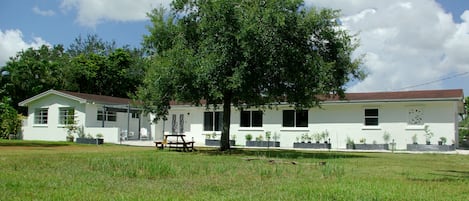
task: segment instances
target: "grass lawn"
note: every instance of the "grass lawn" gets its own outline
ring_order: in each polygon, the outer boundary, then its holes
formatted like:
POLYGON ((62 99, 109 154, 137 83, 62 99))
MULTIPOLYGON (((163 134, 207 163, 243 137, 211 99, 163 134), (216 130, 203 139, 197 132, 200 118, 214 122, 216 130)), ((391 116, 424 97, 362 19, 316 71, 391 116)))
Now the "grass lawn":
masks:
POLYGON ((201 150, 191 153, 159 151, 152 147, 134 147, 114 145, 78 145, 67 143, 53 143, 18 141, 0 141, 0 200, 468 200, 469 185, 469 156, 460 155, 428 154, 353 153, 331 152, 308 152, 277 150, 233 150, 230 154, 220 153, 214 150, 201 150))

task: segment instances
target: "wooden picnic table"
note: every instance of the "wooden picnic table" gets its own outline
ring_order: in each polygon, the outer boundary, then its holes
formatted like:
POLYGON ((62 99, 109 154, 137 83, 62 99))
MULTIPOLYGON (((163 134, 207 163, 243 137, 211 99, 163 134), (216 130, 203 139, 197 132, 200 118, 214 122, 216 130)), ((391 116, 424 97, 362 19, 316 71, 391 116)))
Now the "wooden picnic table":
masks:
POLYGON ((194 149, 194 141, 187 141, 183 138, 187 135, 179 134, 171 134, 167 135, 164 135, 164 137, 163 141, 156 141, 154 142, 156 147, 162 149, 164 149, 164 147, 172 148, 186 152, 187 151, 193 151, 194 149))

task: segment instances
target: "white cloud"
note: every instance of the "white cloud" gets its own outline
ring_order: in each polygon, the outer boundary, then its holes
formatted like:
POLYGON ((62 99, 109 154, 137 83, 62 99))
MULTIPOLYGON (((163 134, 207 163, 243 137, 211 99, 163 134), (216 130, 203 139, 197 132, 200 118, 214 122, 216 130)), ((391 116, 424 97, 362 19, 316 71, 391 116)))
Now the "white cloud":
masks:
POLYGON ((169 7, 171 0, 102 0, 63 0, 61 7, 65 12, 73 9, 77 9, 77 17, 76 21, 82 26, 95 27, 96 25, 105 21, 115 21, 119 22, 138 21, 146 20, 146 13, 151 11, 151 9, 161 6, 165 7, 169 7))
POLYGON ((55 15, 55 12, 52 10, 42 10, 38 7, 36 6, 35 5, 32 9, 34 13, 35 13, 42 16, 51 16, 55 15))
POLYGON ((50 44, 45 41, 41 38, 37 37, 33 38, 33 41, 29 42, 30 43, 24 41, 22 32, 19 30, 15 29, 13 30, 6 30, 4 31, 0 30, 0 67, 5 65, 9 58, 15 56, 17 52, 31 47, 36 49, 43 45, 46 45, 51 46, 50 44))
MULTIPOLYGON (((467 54, 469 50, 469 10, 461 16, 463 22, 459 24, 453 22, 451 13, 447 13, 433 0, 404 0, 386 1, 364 0, 345 1, 339 0, 309 0, 305 4, 342 10, 341 20, 344 27, 352 33, 357 33, 360 40, 360 47, 356 50, 356 54, 365 54, 364 66, 370 75, 363 81, 350 86, 349 91, 370 91, 397 90, 447 77, 452 74, 465 72, 469 71, 469 58, 467 54)), ((432 89, 445 87, 441 81, 409 89, 432 89)), ((469 85, 469 81, 458 86, 454 86, 461 88, 465 85, 469 85)))

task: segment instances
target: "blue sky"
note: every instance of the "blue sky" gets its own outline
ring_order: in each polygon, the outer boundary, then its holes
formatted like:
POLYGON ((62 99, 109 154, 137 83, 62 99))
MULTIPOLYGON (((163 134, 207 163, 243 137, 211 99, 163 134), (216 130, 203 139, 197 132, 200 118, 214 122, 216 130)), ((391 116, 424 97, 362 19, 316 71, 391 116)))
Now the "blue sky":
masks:
MULTIPOLYGON (((361 45, 354 54, 365 56, 364 66, 369 74, 365 80, 348 84, 348 91, 353 92, 462 88, 468 96, 469 91, 469 0, 381 0, 306 0, 305 4, 342 10, 343 28, 357 35, 361 45)), ((153 8, 161 6, 167 7, 170 1, 164 0, 1 0, 0 5, 0 66, 4 65, 7 60, 17 52, 28 47, 37 47, 43 44, 51 45, 62 44, 67 48, 78 35, 96 34, 107 41, 115 40, 119 46, 128 45, 139 48, 143 35, 148 33, 145 27, 149 23, 145 15, 153 8)))

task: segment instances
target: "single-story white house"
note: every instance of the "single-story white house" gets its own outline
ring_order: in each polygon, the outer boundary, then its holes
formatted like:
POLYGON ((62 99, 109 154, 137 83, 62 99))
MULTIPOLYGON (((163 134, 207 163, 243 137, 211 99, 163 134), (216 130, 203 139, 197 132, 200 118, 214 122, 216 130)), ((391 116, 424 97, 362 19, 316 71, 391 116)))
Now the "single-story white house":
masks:
POLYGON ((132 106, 132 100, 129 99, 98 95, 65 91, 51 90, 47 91, 25 100, 18 105, 28 107, 28 112, 27 119, 23 122, 22 133, 23 139, 28 140, 38 140, 65 141, 67 134, 66 124, 71 120, 75 121, 77 126, 83 128, 84 134, 89 134, 94 137, 99 133, 104 135, 104 141, 110 143, 119 143, 123 140, 137 140, 142 139, 147 140, 151 139, 150 126, 150 121, 148 117, 143 116, 140 109, 132 106))
MULTIPOLYGON (((425 144, 425 127, 435 134, 430 140, 432 144, 436 144, 440 137, 445 137, 448 143, 458 145, 458 124, 460 117, 464 112, 464 95, 461 89, 450 90, 436 90, 414 91, 359 93, 347 93, 344 100, 333 98, 325 99, 320 108, 312 108, 308 110, 296 111, 287 105, 280 105, 276 108, 260 111, 254 108, 241 111, 233 108, 230 127, 231 139, 236 140, 236 145, 245 145, 245 136, 249 134, 254 138, 261 135, 265 137, 266 131, 279 136, 280 147, 292 148, 294 143, 304 134, 312 135, 326 131, 329 133, 328 139, 333 149, 345 149, 347 139, 352 139, 356 143, 365 138, 367 143, 383 143, 383 133, 389 133, 390 137, 396 144, 396 149, 404 149, 416 139, 419 144, 425 144)), ((144 128, 149 130, 149 140, 161 140, 164 134, 176 133, 185 134, 187 138, 195 141, 195 145, 204 145, 207 134, 220 136, 222 128, 222 113, 221 108, 216 110, 207 110, 205 106, 195 106, 173 103, 169 112, 168 120, 164 122, 151 123, 152 115, 148 117, 139 114, 138 108, 129 107, 130 100, 103 96, 61 91, 50 90, 19 103, 22 106, 28 106, 28 119, 23 128, 24 139, 65 140, 66 133, 61 122, 64 117, 65 108, 74 108, 76 117, 83 125, 86 132, 100 132, 105 134, 105 142, 120 143, 120 133, 124 130, 128 130, 138 133, 139 129, 144 128), (102 111, 117 111, 104 120, 99 117, 102 111)))

